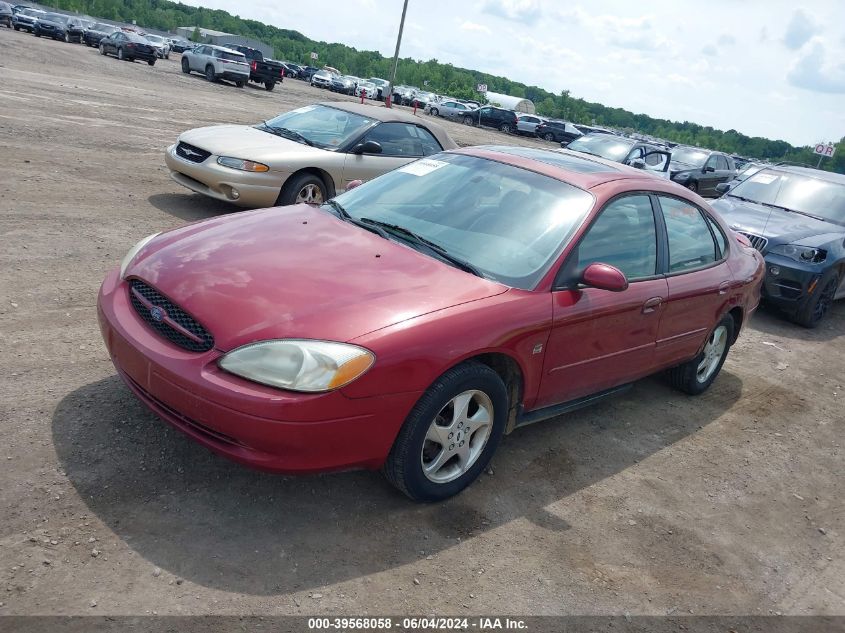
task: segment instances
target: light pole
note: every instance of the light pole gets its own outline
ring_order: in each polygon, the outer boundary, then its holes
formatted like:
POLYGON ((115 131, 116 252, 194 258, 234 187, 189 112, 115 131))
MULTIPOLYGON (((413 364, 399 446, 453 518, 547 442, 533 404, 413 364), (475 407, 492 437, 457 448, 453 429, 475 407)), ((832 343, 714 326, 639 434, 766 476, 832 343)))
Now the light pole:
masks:
MULTIPOLYGON (((408 0, 404 0, 402 13, 397 40, 392 69, 389 88, 392 92, 395 81, 398 65, 399 54, 405 19, 408 4, 408 0)), ((390 95, 386 95, 385 100, 389 107, 390 101, 390 95)))

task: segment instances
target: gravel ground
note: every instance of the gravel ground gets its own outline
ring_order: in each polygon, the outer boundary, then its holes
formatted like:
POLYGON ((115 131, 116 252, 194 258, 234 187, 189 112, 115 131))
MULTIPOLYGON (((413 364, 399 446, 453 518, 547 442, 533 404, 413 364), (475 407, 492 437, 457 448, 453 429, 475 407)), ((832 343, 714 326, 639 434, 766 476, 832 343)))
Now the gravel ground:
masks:
MULTIPOLYGON (((845 303, 838 304, 823 328, 806 332, 763 310, 752 320, 711 391, 698 399, 680 395, 658 378, 642 381, 624 396, 555 420, 519 430, 503 440, 490 471, 461 496, 439 505, 413 505, 373 472, 290 478, 253 472, 212 455, 149 414, 114 375, 96 325, 95 296, 100 280, 134 242, 147 234, 236 210, 188 192, 169 180, 161 152, 184 129, 210 124, 253 122, 310 102, 338 98, 289 79, 270 94, 259 88, 238 89, 180 73, 178 54, 151 67, 102 57, 93 49, 0 29, 0 360, 3 366, 0 412, 6 437, 0 449, 0 614, 476 614, 845 614, 843 415, 845 303)), ((460 144, 541 142, 446 123, 460 144)))

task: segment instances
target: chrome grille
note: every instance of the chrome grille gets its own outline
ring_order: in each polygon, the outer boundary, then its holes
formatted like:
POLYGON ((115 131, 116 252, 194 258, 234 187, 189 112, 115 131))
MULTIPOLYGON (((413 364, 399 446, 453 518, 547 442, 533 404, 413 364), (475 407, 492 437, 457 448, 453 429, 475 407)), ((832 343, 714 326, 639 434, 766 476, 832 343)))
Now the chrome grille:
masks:
POLYGON ((747 238, 753 247, 760 252, 763 253, 766 246, 768 242, 767 238, 749 233, 741 231, 735 231, 747 238))
POLYGON ((177 144, 176 151, 177 155, 186 160, 196 163, 203 163, 211 154, 210 152, 181 141, 177 144))

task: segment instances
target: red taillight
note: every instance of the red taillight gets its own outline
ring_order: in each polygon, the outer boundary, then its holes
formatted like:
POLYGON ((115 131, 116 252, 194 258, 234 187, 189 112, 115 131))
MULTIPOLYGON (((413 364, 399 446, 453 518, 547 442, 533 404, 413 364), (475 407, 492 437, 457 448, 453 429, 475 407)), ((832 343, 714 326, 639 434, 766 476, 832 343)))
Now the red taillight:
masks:
POLYGON ((253 61, 251 65, 251 69, 254 71, 257 70, 257 61, 253 61))

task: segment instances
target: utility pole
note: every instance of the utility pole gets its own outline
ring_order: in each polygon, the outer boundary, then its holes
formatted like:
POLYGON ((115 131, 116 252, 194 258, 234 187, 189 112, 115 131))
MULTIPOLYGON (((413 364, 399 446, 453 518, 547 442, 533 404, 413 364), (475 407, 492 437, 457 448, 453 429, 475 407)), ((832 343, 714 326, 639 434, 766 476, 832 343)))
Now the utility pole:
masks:
MULTIPOLYGON (((390 90, 392 91, 394 86, 398 65, 399 54, 405 19, 408 4, 408 0, 404 0, 403 9, 398 34, 395 52, 394 56, 392 72, 390 78, 390 90)), ((388 103, 389 96, 386 95, 386 102, 388 103)))

